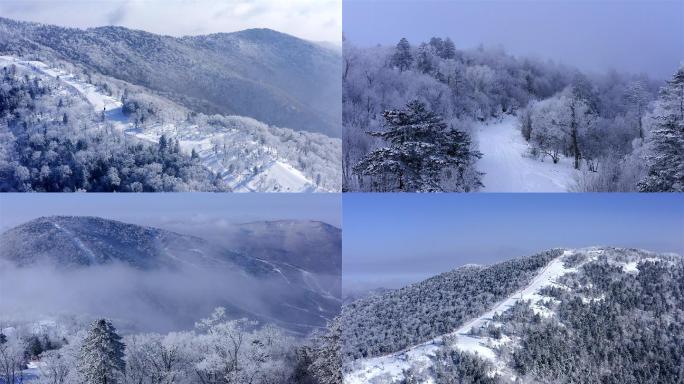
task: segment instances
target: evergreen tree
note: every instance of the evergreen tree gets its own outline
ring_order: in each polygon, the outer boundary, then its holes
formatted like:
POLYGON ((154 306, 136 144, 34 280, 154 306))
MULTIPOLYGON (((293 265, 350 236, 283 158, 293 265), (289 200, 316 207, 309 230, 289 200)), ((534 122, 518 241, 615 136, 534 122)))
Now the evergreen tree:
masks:
POLYGON ((417 101, 411 101, 405 110, 386 110, 384 116, 388 130, 383 132, 368 132, 372 136, 378 137, 389 143, 389 147, 381 148, 369 153, 354 166, 354 172, 359 175, 370 176, 373 180, 372 190, 391 191, 416 191, 427 192, 444 190, 442 180, 446 177, 454 178, 457 183, 457 190, 468 191, 480 186, 479 174, 475 174, 473 181, 468 181, 463 178, 476 159, 481 157, 480 152, 470 150, 470 137, 464 132, 452 129, 436 114, 428 110, 424 103, 417 101))
POLYGON ((433 47, 437 55, 441 57, 443 49, 444 49, 444 42, 441 38, 437 37, 432 37, 429 42, 429 45, 433 47))
POLYGON ((341 324, 339 319, 335 319, 328 327, 326 332, 316 337, 313 349, 313 359, 309 368, 310 372, 318 384, 335 384, 342 383, 342 372, 341 343, 342 331, 341 324))
POLYGON ((79 358, 78 367, 79 371, 87 383, 92 384, 114 384, 119 383, 125 369, 124 352, 125 346, 112 324, 107 319, 101 319, 94 322, 91 326, 81 348, 79 358))
POLYGON ((454 59, 456 56, 456 48, 454 42, 448 37, 444 40, 442 54, 442 58, 447 59, 454 59))
POLYGON ((647 177, 639 183, 639 189, 644 192, 684 192, 684 67, 681 67, 665 87, 661 89, 655 114, 655 127, 652 131, 648 143, 648 148, 646 159, 649 169, 647 177))
POLYGON ((635 81, 629 85, 625 93, 625 99, 633 110, 634 117, 637 121, 637 126, 639 138, 644 139, 643 120, 643 116, 650 99, 650 96, 645 86, 642 81, 635 81))
POLYGON ((168 141, 166 137, 166 135, 162 134, 159 139, 158 143, 159 147, 159 152, 163 153, 164 152, 167 150, 168 145, 168 141))
POLYGON ((409 42, 406 38, 402 38, 399 42, 396 47, 396 51, 392 57, 392 65, 400 69, 400 71, 404 71, 410 69, 413 59, 410 49, 411 49, 409 42))
POLYGON ((432 53, 430 51, 430 46, 424 43, 419 46, 416 64, 417 69, 424 73, 429 73, 433 72, 434 68, 432 57, 432 53))

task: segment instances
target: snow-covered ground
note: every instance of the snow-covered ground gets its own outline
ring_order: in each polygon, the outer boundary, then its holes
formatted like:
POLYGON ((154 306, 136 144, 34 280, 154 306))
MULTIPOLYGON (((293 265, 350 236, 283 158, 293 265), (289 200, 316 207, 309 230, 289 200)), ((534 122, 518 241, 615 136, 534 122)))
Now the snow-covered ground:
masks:
MULTIPOLYGON (((453 340, 452 346, 466 352, 473 353, 492 362, 499 373, 505 370, 505 364, 500 360, 495 351, 495 346, 511 341, 507 337, 497 340, 469 335, 470 329, 483 327, 493 321, 494 315, 502 313, 516 304, 519 300, 529 300, 534 311, 543 316, 551 315, 546 308, 541 305, 542 301, 548 298, 539 294, 542 288, 552 285, 557 285, 558 278, 577 269, 564 267, 564 258, 571 255, 576 251, 566 250, 562 255, 553 260, 538 273, 527 286, 500 302, 482 315, 467 322, 450 334, 441 336, 403 351, 388 355, 355 361, 352 365, 351 372, 344 374, 344 384, 357 384, 368 383, 383 384, 400 383, 404 377, 403 372, 411 367, 419 372, 429 369, 432 364, 431 358, 444 343, 445 337, 450 336, 449 340, 453 340)), ((590 248, 581 250, 589 256, 585 262, 594 259, 603 251, 599 248, 590 248)))
MULTIPOLYGON (((156 143, 162 134, 180 141, 181 150, 188 155, 193 149, 197 152, 204 165, 214 173, 218 173, 229 187, 236 192, 312 192, 321 191, 312 180, 308 178, 299 170, 279 157, 275 151, 250 140, 245 134, 238 129, 227 128, 222 131, 203 131, 196 125, 183 125, 179 122, 168 124, 154 124, 142 130, 136 129, 127 116, 123 114, 121 101, 103 93, 97 87, 82 80, 72 74, 50 66, 40 61, 26 61, 13 56, 0 56, 0 67, 12 64, 58 80, 68 87, 74 90, 92 105, 95 111, 105 113, 106 121, 112 124, 114 128, 130 136, 146 141, 156 143), (231 171, 227 168, 230 161, 241 155, 238 150, 249 150, 248 154, 241 157, 249 157, 258 170, 241 173, 231 171), (236 151, 228 155, 216 150, 214 143, 220 141, 227 144, 226 152, 236 151)), ((263 124, 255 120, 238 116, 233 116, 241 123, 263 124)))
MULTIPOLYGON (((195 150, 205 166, 213 172, 219 174, 227 185, 233 190, 239 192, 314 192, 318 190, 313 182, 306 177, 302 172, 279 158, 277 152, 250 139, 239 129, 228 128, 218 131, 204 132, 196 125, 188 125, 180 127, 175 124, 153 124, 142 130, 131 127, 126 129, 126 134, 151 142, 157 142, 162 134, 180 140, 180 146, 182 151, 188 154, 195 150), (258 168, 257 172, 250 171, 241 173, 232 171, 228 168, 231 161, 249 159, 258 168)), ((236 125, 245 124, 262 124, 255 120, 236 116, 236 125)))
POLYGON ((577 172, 573 167, 570 159, 562 157, 559 163, 555 164, 548 158, 542 161, 527 156, 528 146, 518 128, 516 116, 507 115, 499 121, 485 123, 479 126, 476 131, 480 150, 484 155, 477 163, 480 171, 485 173, 482 181, 484 185, 483 192, 567 192, 570 186, 574 183, 577 172))

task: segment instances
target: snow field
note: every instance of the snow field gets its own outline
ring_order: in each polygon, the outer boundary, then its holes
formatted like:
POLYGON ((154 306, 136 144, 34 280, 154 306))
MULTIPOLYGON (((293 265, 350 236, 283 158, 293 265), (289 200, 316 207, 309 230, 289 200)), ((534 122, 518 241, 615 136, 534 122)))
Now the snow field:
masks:
POLYGON ((483 192, 567 192, 569 188, 574 182, 577 172, 573 167, 570 159, 562 157, 558 164, 555 164, 548 158, 543 161, 527 157, 528 146, 518 128, 517 118, 511 115, 507 115, 498 122, 485 123, 477 127, 475 134, 479 143, 479 149, 483 156, 477 163, 478 169, 486 174, 482 177, 483 192))

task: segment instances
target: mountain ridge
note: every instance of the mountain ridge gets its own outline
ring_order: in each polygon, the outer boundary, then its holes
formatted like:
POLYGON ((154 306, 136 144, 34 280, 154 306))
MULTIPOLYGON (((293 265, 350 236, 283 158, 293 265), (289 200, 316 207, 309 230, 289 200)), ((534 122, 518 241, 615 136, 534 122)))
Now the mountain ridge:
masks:
POLYGON ((91 70, 159 92, 191 109, 208 114, 243 115, 277 126, 322 133, 335 137, 341 136, 338 113, 342 107, 333 102, 341 97, 341 86, 337 80, 341 70, 340 55, 306 40, 268 29, 253 29, 229 33, 180 37, 165 36, 118 26, 109 26, 84 29, 59 27, 52 25, 24 22, 0 18, 0 52, 24 55, 48 56, 65 60, 91 70))
MULTIPOLYGON (((293 265, 284 260, 257 252, 250 253, 251 248, 231 247, 196 236, 151 226, 138 225, 92 216, 69 216, 56 215, 36 218, 9 229, 0 235, 0 273, 16 272, 25 275, 35 273, 55 279, 89 279, 90 274, 127 276, 144 287, 140 292, 118 287, 121 283, 110 283, 95 294, 117 295, 124 291, 117 301, 128 299, 154 311, 174 316, 180 323, 195 318, 193 313, 180 313, 174 309, 179 305, 196 310, 207 311, 217 306, 225 306, 233 318, 248 317, 264 323, 276 323, 300 335, 325 326, 327 321, 338 314, 341 301, 339 286, 340 276, 334 266, 324 270, 314 268, 306 269, 307 264, 293 265), (166 285, 178 280, 185 281, 191 294, 186 298, 169 297, 166 285), (147 285, 139 280, 162 281, 163 286, 147 285), (200 288, 193 288, 192 279, 208 280, 198 282, 200 288), (251 294, 240 293, 240 289, 251 290, 251 294)), ((285 243, 272 243, 265 250, 273 249, 288 257, 296 254, 296 248, 285 243)), ((339 248, 333 237, 324 236, 319 240, 322 244, 333 240, 332 248, 339 248)), ((322 259, 335 258, 337 254, 321 255, 322 259)), ((268 233, 260 234, 249 241, 257 241, 268 233)))
MULTIPOLYGON (((648 336, 655 330, 641 324, 643 334, 632 340, 629 332, 608 332, 602 349, 598 352, 582 336, 604 322, 619 322, 614 325, 628 329, 643 321, 640 315, 629 317, 636 311, 674 311, 671 315, 677 317, 678 288, 676 283, 684 273, 684 264, 680 254, 605 246, 593 246, 581 248, 560 248, 531 279, 524 279, 517 289, 475 311, 470 310, 471 305, 480 306, 482 296, 467 295, 467 306, 460 305, 457 296, 430 296, 429 291, 437 289, 439 281, 450 278, 449 271, 406 288, 404 303, 420 302, 424 311, 415 311, 409 304, 401 307, 412 315, 423 317, 448 306, 459 308, 451 317, 460 316, 464 319, 452 328, 448 327, 430 337, 415 338, 413 343, 395 345, 364 357, 349 346, 364 346, 354 340, 366 340, 365 345, 373 347, 371 333, 358 335, 360 329, 355 325, 376 311, 366 304, 375 301, 384 306, 396 306, 392 294, 364 300, 343 308, 342 320, 348 310, 362 313, 357 316, 346 315, 347 324, 351 323, 353 334, 348 334, 345 343, 345 384, 370 382, 387 384, 405 382, 468 382, 467 377, 488 378, 483 383, 513 383, 522 378, 527 382, 548 382, 568 376, 582 380, 605 371, 602 367, 611 363, 618 382, 625 378, 640 377, 638 363, 626 364, 609 356, 616 356, 615 349, 631 345, 638 339, 655 348, 647 359, 660 366, 663 377, 673 377, 668 365, 683 356, 667 356, 668 349, 662 347, 684 337, 681 327, 669 328, 671 333, 666 339, 648 336), (578 350, 586 354, 596 353, 595 359, 588 363, 593 372, 566 372, 568 359, 580 361, 584 357, 578 350), (615 311, 623 313, 622 317, 614 315, 615 311), (468 316, 462 316, 462 312, 470 312, 468 316)), ((482 279, 484 270, 458 277, 464 282, 490 294, 497 286, 482 279)), ((395 342, 404 334, 416 332, 408 323, 400 327, 389 328, 384 337, 395 342)), ((429 328, 439 324, 438 318, 420 323, 429 328)), ((497 279, 510 279, 499 272, 497 279)), ((501 269, 500 262, 492 266, 501 269)))

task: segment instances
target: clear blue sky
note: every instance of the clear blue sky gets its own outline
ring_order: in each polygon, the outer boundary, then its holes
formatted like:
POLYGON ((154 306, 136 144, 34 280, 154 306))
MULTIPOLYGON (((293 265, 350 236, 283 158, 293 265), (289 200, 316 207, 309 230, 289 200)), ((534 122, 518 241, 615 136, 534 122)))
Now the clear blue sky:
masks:
POLYGON ((18 193, 14 194, 0 194, 0 231, 41 216, 56 215, 87 215, 104 217, 132 223, 151 225, 162 225, 166 222, 193 221, 198 223, 219 220, 230 222, 243 222, 263 220, 296 219, 322 221, 340 227, 340 205, 341 199, 339 194, 235 193, 193 193, 101 194, 79 193, 75 194, 63 193, 50 194, 18 193))
POLYGON ((602 72, 611 68, 630 73, 647 73, 658 78, 670 78, 684 58, 684 1, 680 0, 539 0, 535 1, 497 0, 462 1, 456 0, 345 0, 343 6, 343 32, 349 40, 359 45, 394 44, 402 37, 406 37, 414 45, 433 36, 451 37, 459 48, 472 48, 482 43, 486 46, 501 46, 509 53, 555 60, 587 71, 602 72))
POLYGON ((346 289, 360 285, 393 287, 416 281, 469 263, 486 264, 555 247, 579 247, 602 245, 643 248, 655 251, 674 252, 684 255, 684 195, 680 194, 569 194, 344 194, 343 200, 343 278, 346 289))

